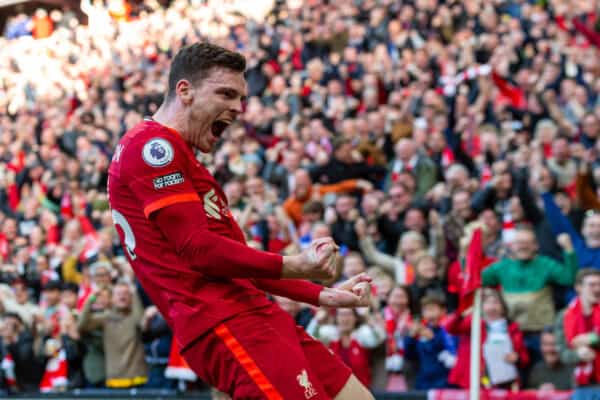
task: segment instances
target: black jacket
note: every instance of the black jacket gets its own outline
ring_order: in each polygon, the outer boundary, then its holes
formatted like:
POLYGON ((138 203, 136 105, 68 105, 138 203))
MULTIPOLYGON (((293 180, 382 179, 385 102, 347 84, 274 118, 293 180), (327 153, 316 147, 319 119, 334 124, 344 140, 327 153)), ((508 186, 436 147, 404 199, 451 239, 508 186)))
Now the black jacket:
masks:
POLYGON ((388 168, 381 166, 370 166, 363 162, 353 163, 346 163, 336 159, 337 158, 333 158, 325 165, 314 168, 310 172, 311 178, 314 183, 327 184, 331 184, 350 179, 365 179, 375 183, 385 176, 388 168))

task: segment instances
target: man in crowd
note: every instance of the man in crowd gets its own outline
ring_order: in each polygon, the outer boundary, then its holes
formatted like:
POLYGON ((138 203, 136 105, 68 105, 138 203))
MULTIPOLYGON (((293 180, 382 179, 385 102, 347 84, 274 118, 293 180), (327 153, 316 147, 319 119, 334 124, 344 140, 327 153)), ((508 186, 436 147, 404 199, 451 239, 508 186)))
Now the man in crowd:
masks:
POLYGON ((561 361, 554 333, 551 327, 543 330, 540 338, 542 359, 532 367, 531 373, 528 380, 528 386, 531 389, 548 390, 568 390, 572 389, 573 373, 573 367, 561 361))
POLYGON ((538 247, 535 234, 531 229, 521 227, 516 230, 511 246, 512 258, 504 258, 486 268, 482 273, 482 284, 488 286, 500 285, 508 307, 509 317, 519 324, 524 333, 525 344, 530 352, 532 359, 536 361, 540 359, 540 334, 545 326, 552 324, 555 316, 555 309, 552 296, 552 284, 570 285, 574 283, 577 270, 577 261, 572 244, 568 235, 560 235, 557 240, 564 252, 564 264, 559 263, 547 257, 538 255, 538 247))
POLYGON ((112 290, 112 306, 99 313, 93 313, 92 308, 98 297, 98 291, 91 295, 87 300, 81 314, 79 324, 81 330, 91 331, 98 327, 103 329, 104 351, 106 361, 106 386, 110 388, 128 388, 144 385, 147 381, 147 367, 142 339, 141 324, 144 313, 143 307, 137 294, 129 283, 119 281, 112 290))
POLYGON ((576 252, 579 265, 583 267, 588 266, 600 269, 600 213, 592 210, 588 211, 584 219, 581 234, 576 230, 571 222, 561 211, 554 200, 552 193, 546 191, 542 196, 547 217, 550 224, 556 234, 567 233, 571 238, 576 252))
POLYGON ((600 332, 600 271, 590 268, 584 268, 578 272, 576 280, 576 287, 578 295, 557 319, 555 330, 562 361, 570 363, 577 363, 574 372, 574 379, 576 386, 595 386, 600 384, 600 356, 598 352, 600 344, 599 336, 600 332))

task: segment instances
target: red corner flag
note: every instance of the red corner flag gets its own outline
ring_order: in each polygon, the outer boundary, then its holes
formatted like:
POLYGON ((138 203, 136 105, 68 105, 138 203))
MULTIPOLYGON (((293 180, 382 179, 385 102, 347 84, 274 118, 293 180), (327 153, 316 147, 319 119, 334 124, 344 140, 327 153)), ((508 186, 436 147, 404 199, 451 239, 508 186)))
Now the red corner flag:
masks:
POLYGON ((474 293, 477 289, 481 287, 481 272, 484 266, 489 262, 484 255, 482 245, 482 233, 480 227, 474 231, 467 251, 462 285, 460 289, 460 294, 459 311, 461 312, 467 309, 473 305, 474 293))

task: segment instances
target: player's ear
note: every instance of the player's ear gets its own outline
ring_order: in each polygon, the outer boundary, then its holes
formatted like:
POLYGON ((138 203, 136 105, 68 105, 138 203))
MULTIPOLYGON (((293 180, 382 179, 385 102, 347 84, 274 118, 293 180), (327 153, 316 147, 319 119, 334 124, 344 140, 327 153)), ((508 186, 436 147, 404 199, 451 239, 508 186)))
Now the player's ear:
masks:
POLYGON ((193 89, 191 84, 187 79, 182 79, 177 82, 176 88, 176 92, 178 96, 185 105, 190 105, 193 101, 193 89))

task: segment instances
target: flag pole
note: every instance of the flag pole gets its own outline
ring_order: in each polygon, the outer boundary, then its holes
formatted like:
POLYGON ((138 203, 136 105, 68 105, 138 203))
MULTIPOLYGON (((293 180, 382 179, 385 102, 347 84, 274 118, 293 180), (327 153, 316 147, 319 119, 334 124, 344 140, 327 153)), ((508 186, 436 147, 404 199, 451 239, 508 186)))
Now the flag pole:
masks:
POLYGON ((470 383, 469 400, 480 400, 480 393, 481 345, 481 315, 482 311, 481 302, 481 295, 482 289, 478 288, 475 292, 474 297, 474 301, 472 314, 471 335, 471 341, 470 345, 471 349, 470 358, 470 383))

